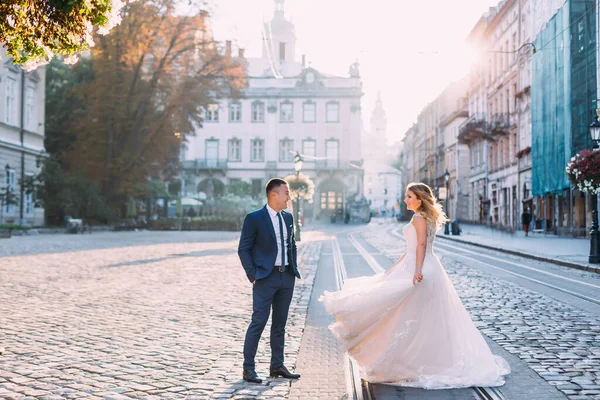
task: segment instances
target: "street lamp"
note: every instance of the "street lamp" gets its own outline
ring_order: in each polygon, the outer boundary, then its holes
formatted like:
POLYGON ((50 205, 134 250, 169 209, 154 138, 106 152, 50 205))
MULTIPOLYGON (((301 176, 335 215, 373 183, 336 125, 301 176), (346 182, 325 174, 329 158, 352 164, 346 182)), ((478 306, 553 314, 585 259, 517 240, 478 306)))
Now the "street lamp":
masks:
MULTIPOLYGON (((297 190, 296 195, 296 204, 294 208, 294 214, 296 233, 295 232, 296 241, 301 241, 300 223, 299 218, 300 197, 299 190, 297 190)), ((299 179, 299 175, 302 169, 303 165, 303 158, 298 151, 294 157, 294 166, 296 173, 297 180, 299 179)))
MULTIPOLYGON (((595 192, 592 197, 592 225, 590 233, 590 248, 589 263, 594 264, 600 264, 600 234, 598 230, 598 211, 597 209, 598 197, 595 192)), ((600 122, 597 120, 600 116, 600 109, 596 110, 597 115, 594 122, 590 126, 590 133, 594 151, 599 151, 600 135, 600 122)))
POLYGON ((10 165, 7 163, 5 167, 5 176, 6 176, 5 180, 7 184, 4 193, 3 192, 2 195, 0 203, 0 224, 4 223, 3 222, 3 216, 5 205, 8 204, 10 195, 9 193, 10 189, 9 184, 8 175, 10 171, 10 165))
MULTIPOLYGON (((446 190, 445 207, 446 214, 449 219, 448 205, 449 189, 449 184, 450 174, 448 170, 447 169, 444 175, 444 178, 446 190)), ((445 225, 444 232, 445 235, 449 235, 449 223, 448 221, 445 225)))
POLYGON ((174 135, 179 142, 179 150, 180 172, 180 179, 179 202, 179 210, 180 216, 179 214, 178 230, 182 232, 183 216, 183 195, 185 183, 184 182, 183 156, 182 154, 183 146, 183 135, 179 132, 175 132, 174 135))

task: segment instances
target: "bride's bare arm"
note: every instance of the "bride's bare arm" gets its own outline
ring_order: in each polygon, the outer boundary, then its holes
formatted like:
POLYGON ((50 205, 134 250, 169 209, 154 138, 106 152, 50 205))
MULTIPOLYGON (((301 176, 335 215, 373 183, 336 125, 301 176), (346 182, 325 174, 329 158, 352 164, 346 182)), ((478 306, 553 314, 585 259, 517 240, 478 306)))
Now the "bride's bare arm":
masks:
POLYGON ((425 219, 419 215, 415 215, 412 222, 415 228, 417 236, 416 259, 415 275, 413 279, 413 283, 420 282, 422 278, 422 268, 424 261, 426 249, 427 241, 427 225, 425 219))

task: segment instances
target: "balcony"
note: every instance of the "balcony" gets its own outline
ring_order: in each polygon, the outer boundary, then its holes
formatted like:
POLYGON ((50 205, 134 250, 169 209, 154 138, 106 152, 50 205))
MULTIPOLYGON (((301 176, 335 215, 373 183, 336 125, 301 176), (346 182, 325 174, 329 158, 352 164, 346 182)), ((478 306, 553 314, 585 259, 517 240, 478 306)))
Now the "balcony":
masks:
MULTIPOLYGON (((347 171, 359 170, 362 168, 363 162, 360 160, 352 160, 330 159, 323 160, 314 160, 314 168, 317 172, 322 171, 338 171, 349 170, 347 171)), ((311 166, 306 166, 309 168, 311 166)))
POLYGON ((460 124, 458 138, 459 143, 463 143, 467 144, 474 140, 485 137, 489 136, 489 125, 486 119, 485 115, 475 115, 471 117, 461 125, 460 124))
POLYGON ((186 170, 192 170, 196 172, 207 171, 219 171, 223 172, 227 171, 228 167, 228 163, 226 159, 197 159, 193 160, 187 160, 183 162, 183 168, 186 170))
POLYGON ((500 136, 504 135, 509 134, 511 129, 513 125, 511 123, 509 114, 497 114, 493 115, 489 124, 489 132, 494 136, 500 136))
POLYGON ((324 160, 315 160, 315 168, 317 171, 324 170, 341 170, 346 168, 346 162, 343 161, 338 159, 328 159, 324 160))

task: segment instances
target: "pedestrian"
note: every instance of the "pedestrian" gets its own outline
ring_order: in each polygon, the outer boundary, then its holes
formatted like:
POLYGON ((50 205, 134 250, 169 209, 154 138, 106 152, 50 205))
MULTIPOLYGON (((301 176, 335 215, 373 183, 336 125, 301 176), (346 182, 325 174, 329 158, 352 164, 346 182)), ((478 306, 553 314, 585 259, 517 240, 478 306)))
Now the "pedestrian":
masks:
POLYGON ((528 206, 522 214, 522 221, 523 227, 525 234, 525 236, 528 236, 529 226, 532 219, 532 215, 531 215, 529 207, 528 206))
POLYGON ((269 314, 272 308, 272 322, 270 340, 271 353, 270 370, 270 378, 279 376, 290 379, 298 379, 301 375, 292 373, 284 366, 284 349, 285 327, 292 298, 296 278, 301 278, 297 264, 297 249, 294 235, 292 214, 284 211, 291 199, 287 182, 283 179, 273 178, 266 185, 267 204, 261 209, 250 213, 245 217, 238 248, 238 254, 248 279, 252 284, 253 311, 251 321, 246 333, 244 345, 243 379, 248 382, 262 383, 262 378, 256 373, 255 358, 261 335, 269 318, 269 314))

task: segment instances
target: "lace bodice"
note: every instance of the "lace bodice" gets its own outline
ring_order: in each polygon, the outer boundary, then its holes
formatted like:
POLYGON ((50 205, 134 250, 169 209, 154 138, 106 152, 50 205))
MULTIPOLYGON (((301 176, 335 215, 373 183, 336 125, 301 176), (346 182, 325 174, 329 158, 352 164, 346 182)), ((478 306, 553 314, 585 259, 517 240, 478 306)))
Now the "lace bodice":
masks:
MULTIPOLYGON (((426 254, 433 254, 433 243, 435 239, 436 231, 436 226, 434 222, 429 222, 424 214, 418 211, 415 215, 424 218, 427 224, 427 235, 426 254)), ((403 228, 403 235, 407 241, 407 245, 408 251, 416 251, 417 242, 416 230, 411 219, 411 222, 403 228)))

